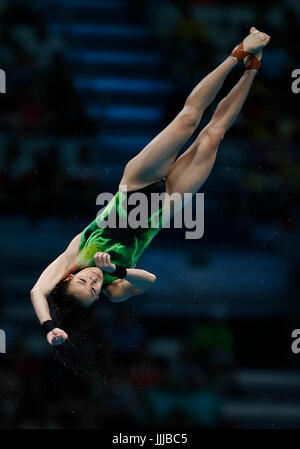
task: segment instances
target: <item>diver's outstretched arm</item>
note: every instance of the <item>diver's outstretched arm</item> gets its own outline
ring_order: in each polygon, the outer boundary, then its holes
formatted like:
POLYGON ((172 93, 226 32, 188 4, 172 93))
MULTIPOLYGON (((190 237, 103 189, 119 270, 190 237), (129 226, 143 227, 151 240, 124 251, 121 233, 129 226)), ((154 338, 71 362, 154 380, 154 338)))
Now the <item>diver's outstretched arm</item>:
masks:
MULTIPOLYGON (((38 317, 40 324, 42 324, 48 321, 52 321, 46 296, 41 290, 35 289, 31 289, 31 299, 35 312, 38 317)), ((55 345, 62 343, 68 339, 68 335, 61 329, 56 327, 47 333, 47 339, 50 344, 55 345)))
MULTIPOLYGON (((77 258, 81 235, 81 233, 73 239, 64 253, 63 253, 48 266, 42 273, 30 293, 31 301, 37 316, 41 324, 51 319, 49 307, 47 300, 48 293, 54 288, 56 284, 77 268, 77 258)), ((49 332, 47 336, 49 343, 54 344, 59 336, 54 333, 49 332)), ((66 337, 64 331, 61 331, 61 337, 66 337)))

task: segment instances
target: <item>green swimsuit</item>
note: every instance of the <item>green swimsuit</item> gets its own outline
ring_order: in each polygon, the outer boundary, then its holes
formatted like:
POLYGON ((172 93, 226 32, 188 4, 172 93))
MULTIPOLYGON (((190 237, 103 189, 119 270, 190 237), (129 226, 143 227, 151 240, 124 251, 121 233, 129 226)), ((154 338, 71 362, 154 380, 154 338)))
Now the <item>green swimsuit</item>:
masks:
MULTIPOLYGON (((106 252, 110 254, 112 263, 129 268, 133 267, 137 262, 143 251, 147 248, 154 237, 160 231, 162 224, 162 203, 154 212, 150 207, 150 200, 152 192, 160 194, 165 192, 165 179, 149 185, 133 192, 127 192, 128 199, 130 194, 138 192, 145 194, 148 200, 148 227, 139 227, 135 229, 128 227, 98 227, 101 220, 107 221, 110 214, 115 214, 116 222, 121 218, 128 217, 133 206, 125 207, 126 195, 124 192, 119 190, 112 199, 93 222, 84 230, 82 234, 79 255, 79 269, 90 266, 95 266, 94 255, 98 252, 106 252), (156 225, 151 227, 154 221, 155 219, 156 225)), ((104 284, 109 284, 116 278, 104 272, 104 284)))

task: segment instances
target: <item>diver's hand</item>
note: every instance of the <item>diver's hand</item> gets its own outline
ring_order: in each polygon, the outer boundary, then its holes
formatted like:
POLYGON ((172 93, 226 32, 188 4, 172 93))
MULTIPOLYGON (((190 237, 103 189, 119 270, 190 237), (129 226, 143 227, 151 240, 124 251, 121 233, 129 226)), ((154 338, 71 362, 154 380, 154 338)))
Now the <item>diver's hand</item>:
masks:
POLYGON ((112 263, 111 262, 109 253, 97 252, 94 257, 94 260, 97 267, 104 271, 108 273, 111 273, 115 271, 116 267, 116 265, 112 263))
POLYGON ((47 337, 48 343, 54 346, 63 344, 68 338, 68 335, 62 330, 58 328, 56 328, 49 332, 48 331, 47 337))

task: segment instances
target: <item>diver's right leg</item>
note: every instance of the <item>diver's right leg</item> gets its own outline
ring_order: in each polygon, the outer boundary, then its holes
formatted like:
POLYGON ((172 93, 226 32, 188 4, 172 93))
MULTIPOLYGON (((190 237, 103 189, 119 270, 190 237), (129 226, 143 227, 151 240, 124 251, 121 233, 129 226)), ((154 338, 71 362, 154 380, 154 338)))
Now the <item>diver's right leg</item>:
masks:
POLYGON ((245 66, 246 70, 238 82, 224 99, 218 105, 209 123, 200 133, 192 144, 176 161, 172 167, 167 177, 166 189, 168 194, 180 193, 182 197, 185 193, 194 193, 198 191, 207 178, 214 164, 219 145, 226 132, 233 124, 236 120, 246 99, 260 64, 261 54, 261 50, 255 54, 255 58, 248 56, 245 59, 245 66))
POLYGON ((129 161, 125 168, 123 176, 120 184, 126 184, 129 190, 137 189, 161 179, 167 175, 179 151, 192 135, 198 126, 204 111, 213 100, 220 89, 225 79, 237 62, 235 57, 230 56, 212 72, 205 77, 194 89, 188 97, 183 108, 169 125, 156 136, 139 154, 129 161))
POLYGON ((167 175, 179 151, 191 136, 198 126, 203 113, 206 108, 214 99, 221 87, 225 79, 237 62, 244 57, 248 52, 255 53, 257 49, 265 46, 269 38, 266 34, 260 32, 252 29, 252 31, 243 41, 239 46, 235 48, 230 56, 212 72, 209 74, 196 86, 188 97, 183 108, 171 123, 146 146, 139 154, 129 161, 125 168, 120 184, 126 184, 128 190, 137 189, 156 181, 167 175))

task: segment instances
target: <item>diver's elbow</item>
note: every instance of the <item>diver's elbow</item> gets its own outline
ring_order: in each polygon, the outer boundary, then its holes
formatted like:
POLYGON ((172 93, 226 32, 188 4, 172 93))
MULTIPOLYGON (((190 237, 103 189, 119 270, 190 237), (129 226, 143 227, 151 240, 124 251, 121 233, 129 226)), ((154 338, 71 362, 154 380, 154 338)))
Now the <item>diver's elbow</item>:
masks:
POLYGON ((153 284, 155 283, 157 278, 156 275, 152 274, 150 276, 150 283, 153 284))

